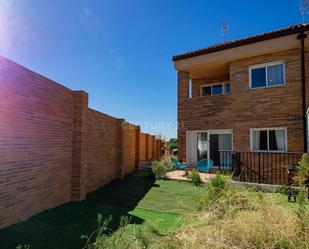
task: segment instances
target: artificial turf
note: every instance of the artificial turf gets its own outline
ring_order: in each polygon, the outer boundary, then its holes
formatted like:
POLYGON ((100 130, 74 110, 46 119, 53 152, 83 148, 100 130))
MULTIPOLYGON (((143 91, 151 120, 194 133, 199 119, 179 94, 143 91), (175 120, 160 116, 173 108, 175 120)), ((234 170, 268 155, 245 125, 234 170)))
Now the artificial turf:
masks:
POLYGON ((29 219, 4 229, 0 230, 0 249, 15 249, 18 244, 25 245, 30 245, 30 249, 78 249, 83 248, 84 243, 81 239, 81 235, 90 235, 97 227, 97 214, 99 213, 104 217, 112 216, 112 220, 109 226, 113 231, 118 231, 120 216, 126 216, 130 217, 130 226, 145 226, 145 224, 154 224, 162 231, 166 231, 178 227, 184 214, 194 209, 194 196, 197 189, 189 183, 185 182, 155 180, 150 173, 137 171, 127 176, 122 180, 117 180, 98 190, 88 195, 86 200, 79 203, 67 203, 36 215, 29 219))

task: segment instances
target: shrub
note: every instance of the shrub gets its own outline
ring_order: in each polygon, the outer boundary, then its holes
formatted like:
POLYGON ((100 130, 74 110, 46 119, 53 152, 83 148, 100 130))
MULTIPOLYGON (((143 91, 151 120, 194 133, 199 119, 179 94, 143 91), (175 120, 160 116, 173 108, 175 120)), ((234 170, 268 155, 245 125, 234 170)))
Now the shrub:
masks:
POLYGON ((232 186, 229 179, 218 173, 207 183, 205 191, 200 193, 197 197, 196 201, 198 210, 205 210, 209 212, 215 219, 219 218, 220 219, 227 215, 234 216, 238 211, 247 209, 248 210, 254 210, 255 205, 252 201, 252 199, 248 193, 252 193, 254 192, 249 190, 243 191, 243 189, 232 186))
POLYGON ((208 186, 209 187, 215 188, 219 190, 222 190, 226 188, 227 184, 227 179, 219 173, 216 173, 216 175, 210 179, 208 186))
POLYGON ((309 233, 309 226, 307 225, 309 222, 309 214, 306 208, 306 206, 308 203, 306 189, 306 184, 308 180, 309 168, 309 159, 307 153, 303 154, 298 166, 299 176, 298 181, 299 187, 299 191, 297 200, 299 205, 297 211, 297 215, 298 219, 301 229, 301 234, 300 234, 303 238, 304 234, 309 233))
POLYGON ((189 177, 193 185, 198 186, 199 186, 203 183, 202 182, 201 178, 198 172, 193 171, 191 172, 190 173, 189 177))
POLYGON ((167 172, 175 171, 176 169, 176 165, 175 164, 171 162, 171 160, 167 161, 164 161, 165 169, 166 173, 167 172))
POLYGON ((208 209, 208 207, 220 198, 221 198, 225 191, 227 187, 227 180, 219 173, 217 173, 214 177, 210 179, 206 186, 206 191, 202 192, 202 193, 197 199, 197 203, 198 209, 202 210, 204 209, 208 209))
POLYGON ((163 160, 156 160, 152 162, 152 167, 151 165, 152 171, 154 174, 156 178, 157 179, 161 179, 165 177, 166 173, 165 165, 163 160))
POLYGON ((165 178, 167 172, 170 172, 176 170, 176 166, 170 161, 158 160, 156 160, 152 162, 152 166, 151 167, 154 174, 156 178, 157 179, 161 179, 165 178))

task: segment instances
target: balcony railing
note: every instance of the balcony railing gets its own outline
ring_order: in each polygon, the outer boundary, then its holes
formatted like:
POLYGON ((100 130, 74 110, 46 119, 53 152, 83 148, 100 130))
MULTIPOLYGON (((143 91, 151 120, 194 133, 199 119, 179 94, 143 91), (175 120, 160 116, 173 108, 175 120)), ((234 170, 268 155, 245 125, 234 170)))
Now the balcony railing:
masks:
POLYGON ((220 172, 227 173, 232 173, 234 178, 240 181, 251 182, 255 183, 276 184, 288 184, 288 174, 287 172, 288 168, 298 163, 301 159, 302 153, 282 152, 256 152, 234 151, 219 151, 219 163, 218 168, 220 172))

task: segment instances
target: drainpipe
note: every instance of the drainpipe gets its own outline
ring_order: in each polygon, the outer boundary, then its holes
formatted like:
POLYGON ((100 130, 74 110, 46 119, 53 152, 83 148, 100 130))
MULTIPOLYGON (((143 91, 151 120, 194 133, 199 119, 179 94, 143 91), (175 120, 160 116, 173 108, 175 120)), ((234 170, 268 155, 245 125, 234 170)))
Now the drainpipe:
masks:
POLYGON ((306 85, 305 66, 305 54, 304 41, 307 36, 304 32, 303 30, 298 36, 298 37, 296 38, 300 40, 301 48, 301 81, 302 85, 301 89, 302 93, 302 104, 303 122, 303 128, 304 146, 304 152, 307 152, 307 134, 306 115, 306 85))

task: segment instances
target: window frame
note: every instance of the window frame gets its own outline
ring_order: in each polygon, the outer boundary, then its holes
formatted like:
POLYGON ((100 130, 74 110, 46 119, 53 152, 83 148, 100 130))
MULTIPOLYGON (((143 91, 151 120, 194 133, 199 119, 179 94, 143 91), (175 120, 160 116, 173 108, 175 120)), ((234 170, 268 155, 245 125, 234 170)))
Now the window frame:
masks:
POLYGON ((279 60, 281 61, 277 61, 266 63, 258 64, 249 66, 249 89, 257 89, 268 88, 284 86, 286 83, 286 76, 285 71, 286 73, 285 66, 285 61, 283 60, 279 60), (277 85, 268 85, 267 67, 271 66, 280 65, 282 64, 283 66, 283 84, 277 85), (252 87, 252 71, 253 69, 257 69, 260 68, 265 68, 266 85, 264 86, 256 87, 252 87))
POLYGON ((271 127, 267 128, 250 128, 250 151, 255 152, 262 152, 279 153, 284 153, 288 151, 288 136, 287 127, 271 127), (271 130, 284 130, 285 134, 285 150, 269 150, 269 131, 271 130), (255 131, 267 131, 267 150, 254 150, 253 147, 253 132, 255 131))
POLYGON ((230 88, 230 92, 228 93, 226 93, 225 89, 225 85, 228 84, 232 85, 230 83, 230 81, 225 81, 227 82, 218 82, 214 83, 206 84, 200 86, 200 97, 215 96, 229 95, 231 92, 231 85, 230 88), (222 87, 222 92, 221 94, 217 94, 213 95, 212 92, 212 87, 215 86, 219 86, 221 85, 222 87), (203 88, 206 87, 210 87, 211 89, 211 94, 209 95, 203 95, 203 88))
POLYGON ((193 83, 191 78, 189 78, 188 85, 188 98, 191 99, 192 97, 192 87, 193 83))
POLYGON ((224 90, 224 94, 230 94, 231 92, 231 86, 230 82, 227 82, 223 84, 224 90), (226 86, 229 85, 229 92, 226 91, 226 86))

